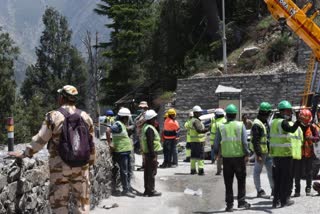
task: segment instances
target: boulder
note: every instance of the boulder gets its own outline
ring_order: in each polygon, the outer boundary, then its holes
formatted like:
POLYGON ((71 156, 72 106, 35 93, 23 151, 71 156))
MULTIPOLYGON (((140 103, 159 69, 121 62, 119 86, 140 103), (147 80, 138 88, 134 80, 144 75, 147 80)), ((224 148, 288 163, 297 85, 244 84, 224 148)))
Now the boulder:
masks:
POLYGON ((249 58, 259 53, 261 49, 259 47, 253 46, 252 47, 244 48, 244 49, 240 55, 239 54, 239 59, 242 59, 249 58))

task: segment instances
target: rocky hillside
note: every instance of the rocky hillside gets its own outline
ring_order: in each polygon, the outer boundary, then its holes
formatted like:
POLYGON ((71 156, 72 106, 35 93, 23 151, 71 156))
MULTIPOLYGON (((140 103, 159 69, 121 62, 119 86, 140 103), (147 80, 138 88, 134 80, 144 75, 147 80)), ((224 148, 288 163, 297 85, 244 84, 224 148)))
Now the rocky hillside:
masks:
POLYGON ((109 37, 109 33, 104 25, 108 20, 104 17, 96 15, 93 11, 99 1, 100 0, 24 0, 20 1, 14 0, 0 0, 0 25, 5 31, 9 32, 13 39, 20 48, 20 59, 18 60, 16 76, 18 83, 23 79, 25 67, 35 61, 35 56, 34 49, 38 44, 43 27, 42 20, 42 16, 46 7, 51 6, 55 7, 60 12, 69 20, 69 25, 73 32, 73 42, 84 54, 85 52, 84 47, 81 41, 86 31, 99 32, 99 39, 106 41, 109 37))

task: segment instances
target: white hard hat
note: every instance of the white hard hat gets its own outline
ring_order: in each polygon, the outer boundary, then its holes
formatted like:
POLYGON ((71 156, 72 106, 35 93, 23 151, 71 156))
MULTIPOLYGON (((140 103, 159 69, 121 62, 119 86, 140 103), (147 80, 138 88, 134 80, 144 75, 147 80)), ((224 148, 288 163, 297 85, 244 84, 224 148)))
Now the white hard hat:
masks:
POLYGON ((189 113, 189 117, 193 117, 194 115, 192 111, 190 112, 189 113))
POLYGON ((197 106, 194 106, 192 110, 194 111, 192 112, 202 112, 202 110, 200 106, 196 105, 197 106))
POLYGON ((215 112, 213 112, 217 115, 225 115, 225 113, 224 109, 220 108, 215 109, 215 112))
POLYGON ((157 114, 154 110, 148 110, 146 111, 144 116, 145 120, 150 120, 158 115, 157 114))
POLYGON ((118 113, 119 116, 131 116, 131 113, 129 109, 127 108, 121 108, 118 113))

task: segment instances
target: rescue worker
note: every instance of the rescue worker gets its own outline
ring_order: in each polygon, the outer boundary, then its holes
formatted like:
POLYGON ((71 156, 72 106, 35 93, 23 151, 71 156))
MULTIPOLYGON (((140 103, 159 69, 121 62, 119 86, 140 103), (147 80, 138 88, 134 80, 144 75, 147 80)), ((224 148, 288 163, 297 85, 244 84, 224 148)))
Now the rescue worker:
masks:
POLYGON ((143 127, 142 130, 141 143, 142 149, 145 159, 144 180, 144 184, 145 190, 143 195, 148 197, 157 196, 161 196, 161 193, 155 190, 155 176, 157 173, 157 168, 158 164, 157 157, 158 153, 162 150, 160 139, 160 136, 154 125, 155 125, 157 114, 154 110, 147 110, 145 114, 145 118, 146 122, 143 127))
POLYGON ((266 168, 269 183, 271 190, 271 196, 273 193, 273 189, 274 187, 272 175, 272 159, 269 154, 269 150, 270 128, 268 123, 268 119, 270 115, 271 111, 271 105, 267 102, 263 102, 260 104, 259 111, 257 117, 253 122, 253 125, 251 131, 252 136, 251 141, 253 146, 253 150, 255 154, 255 160, 253 177, 255 186, 257 191, 257 197, 262 197, 266 195, 265 191, 261 188, 261 184, 260 175, 262 171, 263 166, 267 167, 266 168))
MULTIPOLYGON (((135 152, 140 154, 140 146, 141 130, 145 122, 144 116, 149 107, 147 102, 145 101, 141 101, 138 106, 140 114, 135 118, 134 123, 135 127, 134 130, 134 137, 133 135, 134 141, 134 150, 135 152)), ((142 154, 142 166, 138 168, 137 167, 137 171, 142 171, 144 168, 144 158, 142 154)))
POLYGON ((227 122, 219 125, 217 129, 214 146, 215 155, 218 159, 218 153, 220 149, 223 160, 223 172, 224 180, 226 191, 226 211, 231 212, 233 211, 233 204, 234 200, 233 195, 233 178, 235 174, 238 182, 238 208, 243 208, 247 209, 251 207, 249 203, 245 201, 246 193, 246 163, 248 160, 249 153, 246 130, 244 125, 241 121, 236 121, 236 117, 238 110, 236 106, 230 103, 225 109, 227 120, 227 122))
POLYGON ((190 162, 191 160, 191 174, 195 174, 197 173, 196 164, 198 165, 198 175, 204 175, 204 150, 205 138, 205 134, 208 130, 209 129, 205 128, 203 124, 199 118, 202 114, 202 110, 200 106, 197 105, 192 108, 194 116, 189 124, 190 124, 190 139, 191 157, 190 162))
POLYGON ((248 115, 247 114, 243 114, 242 117, 242 121, 245 126, 246 130, 250 130, 252 128, 253 124, 253 123, 249 118, 248 120, 248 115))
MULTIPOLYGON (((224 109, 220 108, 217 108, 214 113, 215 113, 215 117, 213 118, 212 118, 210 127, 211 127, 210 135, 211 153, 211 158, 213 164, 215 162, 214 151, 214 141, 216 133, 217 127, 218 125, 226 122, 224 109)), ((216 175, 221 175, 222 167, 222 159, 220 154, 219 153, 220 158, 217 158, 217 170, 216 175)))
POLYGON ((185 123, 184 126, 186 130, 186 158, 184 161, 185 162, 190 162, 191 151, 190 146, 190 127, 189 123, 190 123, 193 117, 193 112, 191 112, 193 111, 189 112, 189 117, 185 123))
POLYGON ((104 122, 107 126, 109 126, 113 125, 113 124, 115 121, 114 112, 110 109, 106 111, 106 118, 104 122))
POLYGON ((177 167, 178 163, 177 148, 177 140, 179 139, 180 127, 178 122, 176 119, 176 110, 172 108, 167 111, 168 115, 168 116, 164 122, 163 133, 164 144, 163 142, 164 163, 159 167, 163 168, 170 167, 177 167))
POLYGON ((128 129, 126 125, 129 121, 129 118, 131 115, 130 109, 122 107, 119 111, 117 115, 117 119, 114 124, 107 129, 111 129, 112 135, 113 136, 112 143, 108 142, 113 152, 112 154, 114 159, 119 166, 120 170, 120 176, 122 187, 122 195, 134 198, 136 195, 132 194, 131 181, 131 154, 133 147, 131 140, 128 134, 128 129))
POLYGON ((294 164, 295 174, 294 172, 295 180, 295 192, 294 197, 300 197, 300 191, 301 187, 300 183, 301 177, 304 173, 306 176, 306 186, 305 191, 307 196, 310 196, 311 192, 312 176, 312 163, 315 156, 313 150, 313 142, 318 142, 319 138, 318 132, 315 126, 311 123, 312 119, 312 115, 310 109, 301 109, 299 116, 301 123, 301 127, 303 134, 303 139, 300 133, 300 143, 304 138, 302 146, 302 160, 294 160, 294 164), (305 173, 302 171, 305 170, 305 173))
MULTIPOLYGON (((63 161, 59 154, 58 150, 60 139, 60 134, 62 131, 62 125, 65 118, 61 112, 57 110, 54 110, 47 113, 44 121, 37 135, 32 138, 31 144, 27 146, 23 153, 19 152, 10 152, 7 154, 18 158, 33 157, 33 155, 42 149, 47 143, 49 141, 48 147, 49 153, 49 167, 50 175, 49 198, 52 214, 68 214, 68 206, 70 193, 72 193, 77 204, 71 212, 74 213, 88 214, 90 209, 90 191, 89 166, 94 164, 95 160, 95 147, 92 148, 89 163, 81 167, 71 167, 63 161)), ((75 113, 76 109, 75 103, 76 103, 78 92, 74 86, 66 85, 57 91, 59 95, 58 98, 58 103, 60 106, 71 114, 75 113)), ((92 120, 86 112, 81 111, 81 116, 88 126, 90 134, 93 138, 94 129, 92 120)))
POLYGON ((281 207, 293 205, 294 201, 290 200, 291 189, 292 183, 292 149, 293 135, 289 133, 295 133, 298 128, 300 124, 299 119, 292 125, 288 124, 292 116, 292 107, 289 101, 283 100, 278 104, 278 108, 280 113, 278 117, 272 120, 270 134, 270 154, 273 159, 273 167, 274 189, 274 196, 272 208, 278 207, 280 199, 281 207))

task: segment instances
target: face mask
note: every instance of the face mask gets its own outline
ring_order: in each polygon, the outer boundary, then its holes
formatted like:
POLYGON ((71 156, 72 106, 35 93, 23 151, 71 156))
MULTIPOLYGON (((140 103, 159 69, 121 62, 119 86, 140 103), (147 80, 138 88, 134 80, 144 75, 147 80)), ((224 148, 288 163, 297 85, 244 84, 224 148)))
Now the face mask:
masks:
POLYGON ((283 116, 285 120, 291 120, 291 115, 285 115, 283 116))

